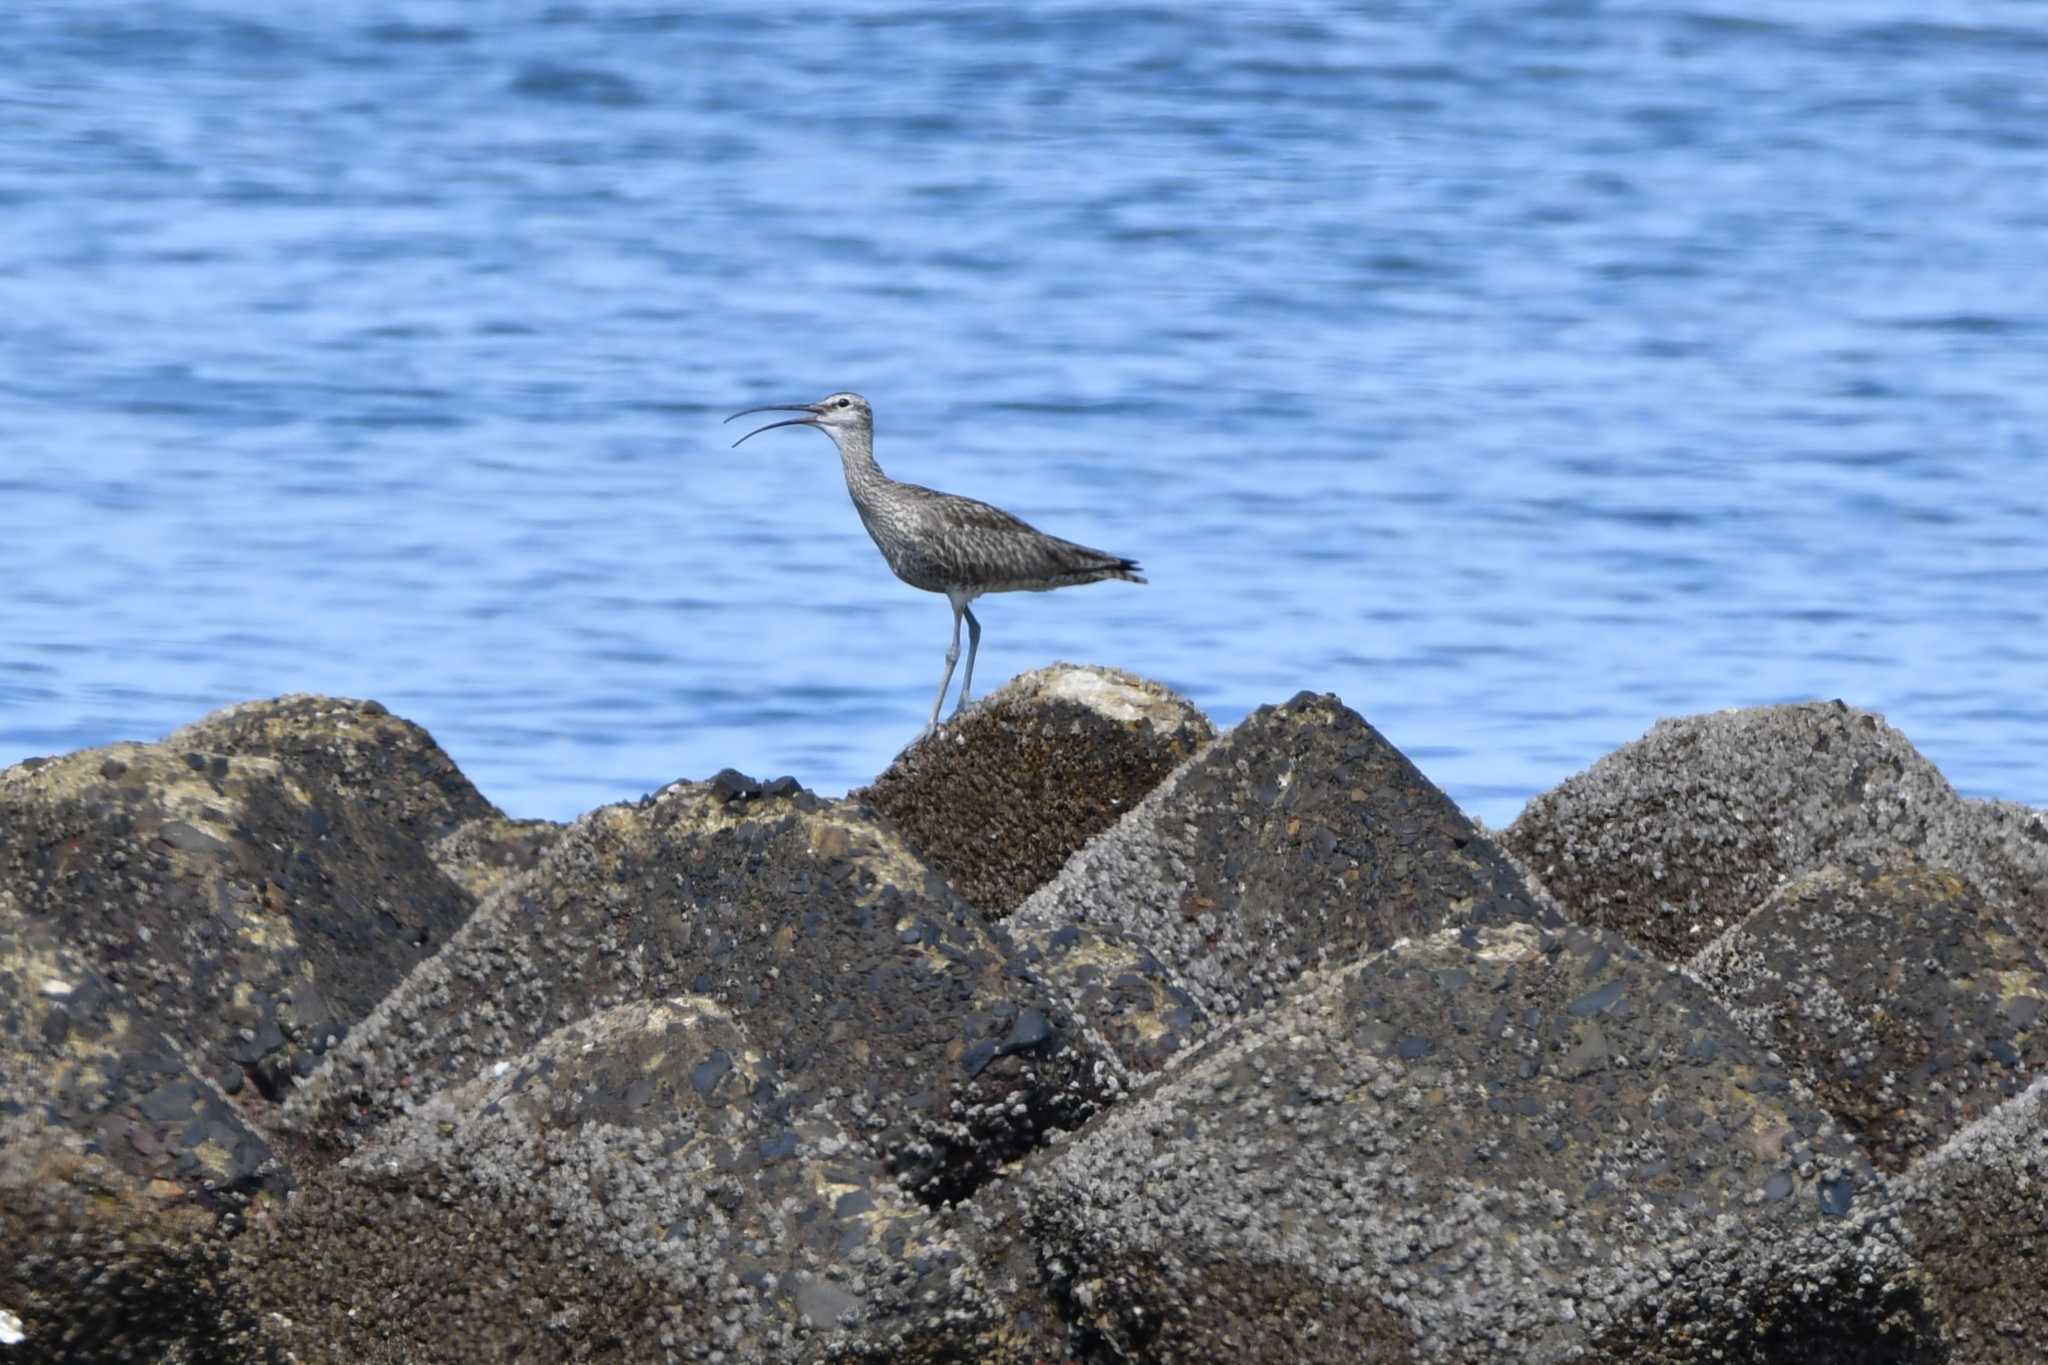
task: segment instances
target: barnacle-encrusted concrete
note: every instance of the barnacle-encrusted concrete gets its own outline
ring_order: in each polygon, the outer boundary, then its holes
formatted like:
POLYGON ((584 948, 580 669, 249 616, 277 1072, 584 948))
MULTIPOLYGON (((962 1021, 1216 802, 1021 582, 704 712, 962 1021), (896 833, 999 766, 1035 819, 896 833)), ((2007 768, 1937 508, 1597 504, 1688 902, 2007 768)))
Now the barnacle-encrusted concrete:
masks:
POLYGON ((1015 936, 1021 960, 1072 1001, 1074 1011, 1114 1053, 1129 1073, 1142 1076, 1156 1070, 1209 1032, 1214 1019, 1181 984, 1179 978, 1150 952, 1116 931, 1072 923, 1055 929, 1027 928, 1015 936))
POLYGON ((25 1116, 50 1132, 68 1132, 140 1181, 165 1180, 178 1184, 184 1197, 210 1207, 235 1207, 260 1184, 272 1161, 268 1146, 210 1080, 194 1074, 177 1048, 137 1010, 129 995, 21 915, 11 894, 0 888, 0 1117, 25 1116))
POLYGON ((1160 685, 1117 670, 1058 664, 1019 676, 905 750, 873 784, 850 795, 870 802, 896 825, 910 846, 939 871, 968 902, 992 918, 1000 918, 1053 876, 1077 848, 1121 818, 1178 765, 1215 736, 1212 725, 1188 701, 1160 685))
POLYGON ((223 1215, 233 1222, 276 1173, 267 1144, 115 986, 21 913, 11 893, 0 886, 0 1305, 17 1316, 24 1339, 0 1359, 128 1361, 256 1359, 249 1316, 225 1287, 223 1215))
POLYGON ((153 745, 121 744, 0 771, 0 883, 11 888, 26 919, 123 984, 137 1008, 200 1068, 254 1111, 276 1098, 412 967, 446 939, 473 909, 473 899, 435 866, 431 845, 463 822, 495 813, 425 732, 371 703, 294 697, 228 708, 153 745))
POLYGON ((279 1360, 253 1304, 229 1271, 229 1247, 235 1219, 193 1197, 183 1181, 145 1178, 97 1152, 76 1133, 20 1115, 0 1118, 0 1304, 22 1339, 0 1347, 0 1361, 102 1363, 106 1365, 254 1365, 279 1360))
POLYGON ((158 745, 124 745, 0 772, 0 1356, 9 1361, 822 1360, 993 1362, 1428 1360, 2007 1362, 2048 1359, 2039 1305, 2048 1299, 2048 818, 2019 805, 1964 801, 1877 719, 1835 704, 1674 721, 1533 804, 1500 848, 1335 698, 1302 695, 1217 739, 1170 693, 1103 670, 1056 669, 1023 681, 877 783, 894 813, 728 772, 561 826, 505 819, 419 730, 368 704, 299 697, 224 711, 158 745), (1133 798, 1179 743, 1191 756, 995 925, 925 861, 922 845, 994 907, 1133 798))
POLYGON ((1963 800, 1909 742, 1877 716, 1836 701, 1730 711, 1659 721, 1648 733, 1529 803, 1501 840, 1580 920, 1614 929, 1672 960, 1683 960, 1761 903, 1781 881, 1831 865, 1910 858, 1963 873, 2035 943, 2048 942, 2048 814, 2009 804, 1963 800))
POLYGON ((287 1216, 264 1224, 243 1256, 244 1275, 271 1301, 290 1303, 290 1340, 301 1361, 529 1360, 776 1361, 835 1358, 909 1362, 1020 1359, 1035 1346, 993 1294, 980 1258, 941 1218, 909 1199, 817 1095, 761 1051, 732 1014, 710 998, 686 996, 624 1004, 595 1013, 420 1105, 295 1199, 287 1216))
POLYGON ((1221 1031, 1072 1140, 1030 1158, 1010 1193, 1078 1323, 1110 1346, 1104 1358, 1164 1361, 1548 1360, 1581 1351, 1608 1361, 1933 1359, 1929 1335, 1897 1231, 1872 1201, 1874 1170, 1824 1111, 1785 1079, 1696 982, 1606 933, 1513 925, 1449 929, 1307 980, 1261 1015, 1221 1031))
POLYGON ((1695 956, 1690 967, 1758 1041, 1784 1059, 1814 1090, 1881 1168, 1896 1173, 1960 1128, 1985 1115, 2048 1068, 2048 964, 1960 875, 1909 864, 1880 872, 1827 869, 1796 879, 1695 956))
POLYGON ((1074 1127, 1118 1088, 1115 1058, 1088 1037, 999 937, 862 804, 821 800, 786 780, 765 786, 729 772, 710 782, 673 785, 641 803, 600 808, 567 830, 532 872, 511 879, 440 954, 411 974, 291 1104, 294 1129, 316 1142, 346 1141, 351 1129, 531 1046, 544 1032, 619 1004, 685 992, 712 997, 731 1010, 804 1100, 821 1098, 927 1201, 959 1197, 1050 1128, 1074 1127))
MULTIPOLYGON (((1021 944, 1041 955, 1046 974, 1063 983, 1066 962, 1093 969, 1092 959, 1061 952, 1056 939, 1075 925, 1089 929, 1130 961, 1157 960, 1205 1015, 1220 1018, 1255 1009, 1312 965, 1347 961, 1401 937, 1456 922, 1556 919, 1536 903, 1497 849, 1382 736, 1334 697, 1302 694, 1283 706, 1261 708, 1177 770, 1120 823, 1079 851, 1055 879, 1026 900, 1005 925, 1021 944)), ((1094 1006, 1082 1007, 1106 1036, 1162 1034, 1148 1019, 1127 1027, 1094 1006)), ((1127 1050, 1124 1059, 1138 1069, 1157 1062, 1156 1052, 1127 1050)))
POLYGON ((466 822, 434 843, 432 853, 438 867, 479 902, 512 878, 532 870, 560 837, 565 827, 554 822, 532 819, 517 820, 493 813, 466 822))
POLYGON ((2048 1359, 2048 1166, 2048 1077, 2041 1077, 2019 1096, 1960 1132, 1894 1184, 1903 1222, 1913 1245, 1933 1304, 1940 1312, 1955 1365, 2034 1365, 2048 1359))

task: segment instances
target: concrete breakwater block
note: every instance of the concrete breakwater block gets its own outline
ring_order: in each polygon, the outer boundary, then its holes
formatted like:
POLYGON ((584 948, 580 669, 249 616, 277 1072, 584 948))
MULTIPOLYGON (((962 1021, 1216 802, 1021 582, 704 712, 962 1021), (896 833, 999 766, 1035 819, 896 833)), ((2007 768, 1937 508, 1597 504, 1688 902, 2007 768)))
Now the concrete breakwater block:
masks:
POLYGON ((850 794, 871 804, 896 826, 908 844, 982 913, 998 920, 1057 873, 1074 851, 1115 823, 1215 734, 1210 722, 1185 699, 1154 683, 1117 670, 1057 664, 1016 678, 907 748, 873 784, 850 794))
POLYGON ((2048 816, 2010 803, 1964 801, 1878 717, 1829 703, 1671 720, 1538 799, 1497 842, 1336 698, 1304 694, 1217 735, 1177 696, 1112 670, 1058 666, 1003 688, 844 801, 729 771, 557 825, 509 819, 476 792, 426 734, 373 704, 301 697, 229 709, 170 738, 21 764, 0 774, 0 1346, 10 1360, 377 1361, 456 1359, 1100 1362, 1114 1360, 2030 1361, 2042 1357, 2048 1139, 2042 1118, 2048 816))
POLYGON ((736 1016, 794 1093, 818 1096, 928 1203, 959 1197, 1050 1129, 1077 1126, 1118 1088, 1115 1060, 1075 1025, 1063 1000, 1036 981, 1004 941, 864 805, 821 799, 788 781, 766 784, 729 773, 709 782, 676 784, 639 803, 602 808, 574 823, 533 868, 496 892, 452 941, 390 994, 290 1103, 292 1128, 311 1143, 343 1146, 424 1094, 471 1079, 481 1067, 524 1051, 553 1029, 625 1003, 686 993, 712 998, 736 1016))
POLYGON ((1737 710, 1663 720, 1642 736, 1530 802, 1501 840, 1580 921, 1614 929, 1674 961, 1683 961, 1755 908, 1784 881, 1833 865, 1912 860, 1965 875, 2037 944, 2048 940, 2048 815, 2009 803, 1964 800, 1904 736, 1873 714, 1837 702, 1814 702, 1737 710))
POLYGON ((1070 992, 1136 1071, 1149 1070, 1210 1020, 1256 1011, 1309 968, 1343 962, 1446 923, 1559 922, 1485 835, 1371 726, 1334 697, 1303 694, 1282 706, 1261 708, 1175 771, 1122 821, 1082 849, 1004 924, 1070 992), (1125 1006, 1105 996, 1135 972, 1140 981, 1141 1012, 1123 1025, 1125 1006))
POLYGON ((1784 1076, 1698 983, 1606 932, 1511 923, 1438 930, 1342 969, 1312 974, 1263 1012, 1219 1031, 1073 1140, 1031 1158, 986 1207, 994 1233, 1033 1239, 1073 1319, 1110 1346, 1109 1358, 1168 1361, 1938 1359, 1907 1249, 1883 1210, 1875 1170, 1830 1115, 1784 1076))

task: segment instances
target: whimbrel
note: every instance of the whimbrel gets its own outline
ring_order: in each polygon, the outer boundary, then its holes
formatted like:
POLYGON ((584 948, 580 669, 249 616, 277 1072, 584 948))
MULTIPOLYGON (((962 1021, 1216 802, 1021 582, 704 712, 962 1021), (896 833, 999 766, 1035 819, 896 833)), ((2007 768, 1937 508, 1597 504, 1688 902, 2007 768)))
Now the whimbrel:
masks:
POLYGON ((913 587, 946 595, 953 611, 953 630, 941 683, 926 730, 934 729, 959 655, 961 619, 965 619, 969 634, 967 663, 956 712, 968 703, 981 628, 969 604, 984 593, 1047 590, 1111 579, 1143 583, 1137 562, 1043 533, 1011 514, 989 504, 889 478, 873 459, 871 407, 860 395, 842 391, 812 404, 768 405, 739 412, 724 420, 767 411, 794 411, 808 415, 770 423, 743 436, 734 445, 774 428, 803 424, 823 431, 839 450, 850 495, 864 526, 896 576, 913 587))

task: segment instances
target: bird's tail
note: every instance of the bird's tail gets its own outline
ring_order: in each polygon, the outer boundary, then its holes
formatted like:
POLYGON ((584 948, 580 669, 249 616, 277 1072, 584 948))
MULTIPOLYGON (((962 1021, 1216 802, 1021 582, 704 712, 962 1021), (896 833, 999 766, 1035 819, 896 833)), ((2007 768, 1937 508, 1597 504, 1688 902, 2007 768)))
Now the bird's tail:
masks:
POLYGON ((1109 580, 1122 580, 1141 584, 1146 582, 1136 561, 1094 548, 1070 542, 1057 542, 1058 562, 1055 572, 1047 575, 1048 586, 1070 586, 1109 580))

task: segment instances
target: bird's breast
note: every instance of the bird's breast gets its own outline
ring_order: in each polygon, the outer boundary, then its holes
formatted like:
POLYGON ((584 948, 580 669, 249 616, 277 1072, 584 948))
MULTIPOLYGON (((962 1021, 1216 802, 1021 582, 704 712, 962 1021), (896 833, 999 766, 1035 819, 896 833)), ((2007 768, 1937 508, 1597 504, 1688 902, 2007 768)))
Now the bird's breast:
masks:
POLYGON ((920 539, 916 526, 886 507, 866 505, 855 500, 864 527, 894 574, 903 581, 922 590, 944 593, 952 586, 931 546, 920 539))

